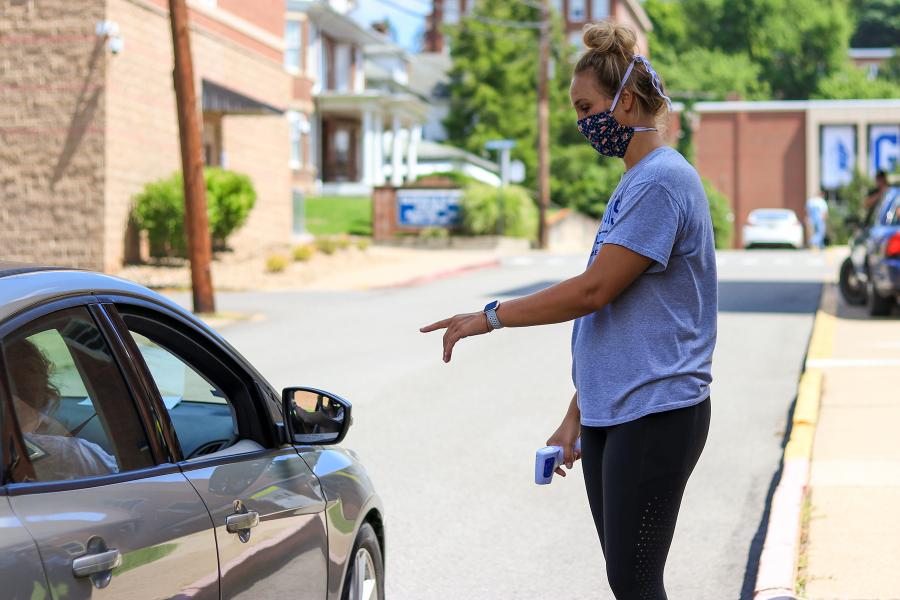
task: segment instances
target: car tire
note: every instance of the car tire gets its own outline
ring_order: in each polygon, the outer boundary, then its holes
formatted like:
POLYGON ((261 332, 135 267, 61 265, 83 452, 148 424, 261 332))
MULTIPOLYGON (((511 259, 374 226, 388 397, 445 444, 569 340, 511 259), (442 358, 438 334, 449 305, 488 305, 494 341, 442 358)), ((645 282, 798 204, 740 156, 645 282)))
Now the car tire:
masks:
POLYGON ((848 256, 841 265, 839 276, 839 288, 842 296, 845 302, 850 305, 860 306, 866 304, 868 294, 866 287, 856 275, 851 259, 848 256))
POLYGON ((363 523, 360 529, 352 551, 349 556, 347 569, 342 596, 342 600, 384 600, 385 595, 384 562, 379 541, 372 526, 368 523, 363 523))
POLYGON ((870 276, 868 285, 867 304, 868 312, 870 316, 889 316, 894 303, 894 297, 888 297, 886 298, 877 293, 870 276))

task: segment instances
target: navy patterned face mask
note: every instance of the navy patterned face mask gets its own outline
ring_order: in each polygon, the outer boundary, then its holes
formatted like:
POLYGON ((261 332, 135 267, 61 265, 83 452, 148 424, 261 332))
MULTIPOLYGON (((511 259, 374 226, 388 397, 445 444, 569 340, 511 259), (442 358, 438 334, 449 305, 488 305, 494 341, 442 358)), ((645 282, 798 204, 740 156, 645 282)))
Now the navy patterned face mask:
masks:
POLYGON ((579 132, 586 137, 596 151, 605 156, 623 158, 630 142, 635 132, 646 131, 655 131, 657 128, 643 127, 634 127, 621 125, 612 115, 622 91, 633 69, 635 62, 640 62, 644 64, 650 74, 654 87, 661 97, 665 99, 671 111, 671 101, 663 92, 659 78, 647 59, 640 55, 636 55, 627 69, 609 110, 591 115, 577 121, 579 132))

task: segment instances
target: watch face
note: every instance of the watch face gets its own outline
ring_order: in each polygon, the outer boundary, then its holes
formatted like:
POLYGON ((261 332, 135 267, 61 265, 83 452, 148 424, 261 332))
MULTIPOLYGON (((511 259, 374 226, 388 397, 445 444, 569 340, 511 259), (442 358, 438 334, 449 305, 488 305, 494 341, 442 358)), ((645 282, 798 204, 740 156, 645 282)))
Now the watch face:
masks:
POLYGON ((488 310, 495 309, 499 303, 496 299, 485 306, 484 310, 486 311, 488 310))

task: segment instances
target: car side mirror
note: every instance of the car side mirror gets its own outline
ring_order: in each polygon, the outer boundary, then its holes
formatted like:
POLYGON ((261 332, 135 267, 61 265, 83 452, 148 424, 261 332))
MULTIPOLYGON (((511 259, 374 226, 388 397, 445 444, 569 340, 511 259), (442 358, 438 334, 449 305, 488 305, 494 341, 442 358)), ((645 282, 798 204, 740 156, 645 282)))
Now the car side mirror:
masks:
POLYGON ((353 405, 338 396, 315 388, 303 387, 287 387, 282 391, 282 400, 285 424, 288 442, 298 444, 336 444, 343 440, 352 423, 351 410, 353 405))

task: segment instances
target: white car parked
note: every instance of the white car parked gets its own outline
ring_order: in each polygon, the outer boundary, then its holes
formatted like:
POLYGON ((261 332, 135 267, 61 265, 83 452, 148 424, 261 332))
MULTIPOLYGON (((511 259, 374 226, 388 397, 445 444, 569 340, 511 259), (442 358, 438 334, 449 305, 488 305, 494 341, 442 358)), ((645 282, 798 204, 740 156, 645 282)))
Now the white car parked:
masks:
POLYGON ((798 249, 804 246, 804 229, 795 212, 789 209, 755 209, 749 214, 747 222, 743 228, 743 244, 746 249, 756 245, 787 245, 798 249))

